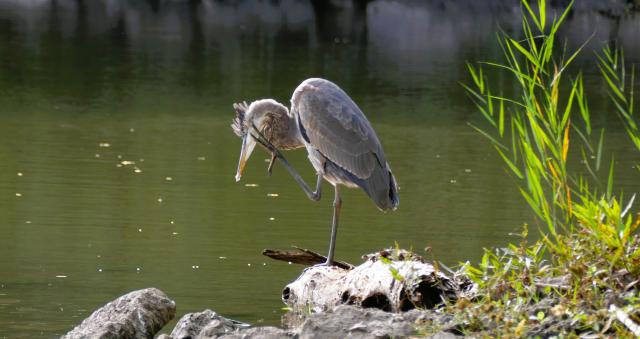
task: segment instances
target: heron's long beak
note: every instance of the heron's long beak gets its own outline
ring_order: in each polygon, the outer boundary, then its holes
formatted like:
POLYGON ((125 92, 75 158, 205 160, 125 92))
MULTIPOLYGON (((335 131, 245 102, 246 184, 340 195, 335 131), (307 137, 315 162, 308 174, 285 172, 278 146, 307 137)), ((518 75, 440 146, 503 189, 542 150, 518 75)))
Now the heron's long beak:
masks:
POLYGON ((240 180, 246 164, 256 144, 256 142, 252 136, 248 133, 244 136, 243 140, 240 156, 238 164, 237 171, 235 178, 236 182, 240 180))

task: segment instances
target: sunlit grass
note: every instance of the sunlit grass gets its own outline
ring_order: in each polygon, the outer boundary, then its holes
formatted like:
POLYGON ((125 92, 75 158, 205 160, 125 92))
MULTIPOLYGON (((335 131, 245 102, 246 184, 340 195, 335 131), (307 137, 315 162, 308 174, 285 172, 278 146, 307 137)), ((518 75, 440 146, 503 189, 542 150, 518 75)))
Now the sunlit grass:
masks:
MULTIPOLYGON (((634 196, 624 201, 622 195, 616 195, 614 178, 615 162, 603 163, 603 147, 606 131, 593 129, 588 101, 580 71, 570 73, 568 66, 583 49, 567 52, 556 34, 569 13, 571 5, 557 16, 549 19, 545 0, 539 0, 535 7, 523 0, 522 38, 501 32, 498 37, 505 61, 472 63, 467 64, 472 83, 463 85, 486 122, 486 126, 472 126, 492 144, 518 185, 523 198, 535 213, 536 218, 530 222, 540 233, 540 239, 532 244, 527 242, 528 228, 525 224, 521 242, 498 249, 486 250, 479 265, 465 264, 461 268, 478 286, 478 294, 474 300, 461 299, 454 304, 446 306, 445 310, 455 315, 458 330, 467 334, 494 336, 578 336, 582 335, 630 337, 640 336, 640 298, 637 293, 640 274, 640 249, 637 231, 640 226, 640 216, 631 213, 634 196), (485 74, 505 71, 513 80, 515 89, 510 96, 499 94, 506 91, 491 84, 485 74), (582 170, 568 166, 573 157, 586 167, 582 170)), ((638 120, 634 113, 634 69, 626 70, 622 52, 605 47, 597 56, 599 67, 611 101, 623 123, 631 143, 640 151, 640 132, 638 120)))

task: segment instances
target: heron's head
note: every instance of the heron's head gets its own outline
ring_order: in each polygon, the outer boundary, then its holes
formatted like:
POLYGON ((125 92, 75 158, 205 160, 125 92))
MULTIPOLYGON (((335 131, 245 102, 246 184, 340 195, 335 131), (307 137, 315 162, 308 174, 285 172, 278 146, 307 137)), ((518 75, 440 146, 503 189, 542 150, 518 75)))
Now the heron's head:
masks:
POLYGON ((236 111, 236 115, 231 126, 234 131, 242 140, 242 146, 235 179, 239 182, 246 164, 257 143, 253 137, 251 132, 254 125, 264 134, 270 134, 263 132, 272 128, 272 125, 282 120, 282 118, 288 115, 288 109, 283 105, 271 99, 254 100, 249 106, 246 102, 241 103, 237 103, 233 105, 236 111))

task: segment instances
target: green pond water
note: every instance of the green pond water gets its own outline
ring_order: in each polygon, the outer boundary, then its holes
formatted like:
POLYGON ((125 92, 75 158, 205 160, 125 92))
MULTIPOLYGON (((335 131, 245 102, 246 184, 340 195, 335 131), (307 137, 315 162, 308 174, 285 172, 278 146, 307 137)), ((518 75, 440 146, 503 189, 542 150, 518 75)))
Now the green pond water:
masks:
MULTIPOLYGON (((458 82, 468 80, 464 61, 497 59, 500 51, 494 42, 497 26, 519 30, 517 8, 457 15, 455 11, 418 3, 372 2, 367 9, 346 9, 329 18, 318 13, 305 1, 225 4, 216 2, 163 2, 0 1, 0 337, 53 337, 63 334, 101 305, 129 291, 150 286, 160 288, 177 302, 178 315, 208 308, 240 321, 278 325, 282 316, 280 290, 300 273, 302 267, 274 261, 260 255, 264 248, 286 249, 293 244, 325 253, 328 246, 332 208, 332 188, 325 183, 325 196, 318 204, 310 201, 278 163, 271 178, 266 176, 266 153, 256 150, 240 183, 233 181, 241 142, 230 130, 233 102, 270 97, 287 104, 294 88, 305 78, 319 76, 335 81, 359 104, 376 130, 399 183, 401 202, 398 211, 382 214, 360 190, 344 190, 342 219, 337 241, 336 258, 358 264, 361 255, 397 244, 421 253, 428 245, 431 257, 450 265, 479 259, 483 247, 503 246, 532 216, 492 147, 467 124, 483 124, 458 82)), ((606 154, 615 153, 618 164, 616 179, 627 195, 638 191, 638 172, 631 167, 638 160, 607 100, 590 53, 577 61, 584 68, 596 126, 607 128, 606 154)), ((610 38, 616 23, 596 15, 586 14, 573 16, 565 34, 577 47, 593 33, 584 27, 601 27, 590 46, 610 38)), ((634 17, 619 22, 615 34, 628 49, 629 62, 640 61, 640 46, 633 37, 640 24, 634 17)), ((286 153, 290 160, 311 184, 315 176, 303 150, 286 153)))

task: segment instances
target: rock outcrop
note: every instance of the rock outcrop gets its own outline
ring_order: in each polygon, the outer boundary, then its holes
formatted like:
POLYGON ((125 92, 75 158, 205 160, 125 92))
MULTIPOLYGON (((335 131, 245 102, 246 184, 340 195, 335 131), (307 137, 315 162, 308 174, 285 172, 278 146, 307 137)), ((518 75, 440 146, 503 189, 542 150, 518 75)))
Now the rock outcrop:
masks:
MULTIPOLYGON (((374 253, 365 257, 365 262, 357 267, 344 263, 339 266, 313 266, 303 270, 302 275, 283 290, 283 301, 293 310, 284 316, 285 330, 270 326, 256 327, 224 317, 209 309, 199 312, 185 314, 177 323, 170 334, 160 334, 159 339, 212 339, 216 338, 233 339, 261 338, 272 339, 299 338, 399 338, 420 335, 420 329, 434 326, 445 331, 437 334, 434 338, 452 338, 458 333, 456 320, 438 311, 440 303, 474 295, 475 285, 465 277, 445 275, 439 268, 410 252, 390 249, 374 253)), ((159 330, 175 316, 176 304, 158 289, 148 288, 127 294, 103 306, 62 338, 152 338, 157 335, 159 330)), ((326 260, 322 256, 303 249, 305 263, 326 260)), ((279 260, 300 257, 299 253, 271 252, 277 254, 279 260)))
MULTIPOLYGON (((252 338, 269 339, 286 339, 291 338, 306 339, 321 338, 325 339, 352 338, 402 338, 419 335, 420 324, 426 320, 437 321, 437 317, 432 312, 414 310, 407 313, 389 313, 375 308, 365 309, 357 306, 347 305, 341 305, 326 312, 312 314, 304 317, 299 325, 295 326, 289 331, 270 326, 262 327, 248 327, 249 325, 225 318, 210 310, 185 315, 178 322, 170 335, 162 335, 157 339, 248 339, 252 338)), ((446 339, 458 338, 453 333, 441 332, 431 338, 446 339)))
POLYGON ((87 338, 153 338, 156 333, 175 316, 176 308, 175 302, 167 297, 165 293, 155 288, 148 288, 128 293, 108 303, 94 312, 79 325, 62 337, 64 339, 87 338))
POLYGON ((278 339, 285 338, 290 338, 294 335, 282 329, 274 327, 250 327, 250 325, 223 317, 211 310, 205 310, 201 312, 186 314, 179 320, 169 336, 165 336, 166 339, 205 339, 221 338, 228 339, 241 338, 245 339, 252 338, 278 339))

